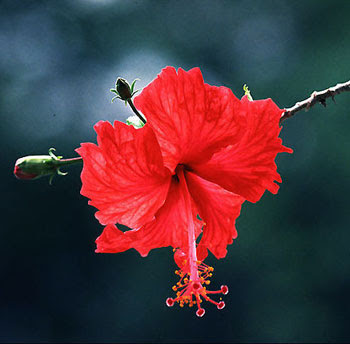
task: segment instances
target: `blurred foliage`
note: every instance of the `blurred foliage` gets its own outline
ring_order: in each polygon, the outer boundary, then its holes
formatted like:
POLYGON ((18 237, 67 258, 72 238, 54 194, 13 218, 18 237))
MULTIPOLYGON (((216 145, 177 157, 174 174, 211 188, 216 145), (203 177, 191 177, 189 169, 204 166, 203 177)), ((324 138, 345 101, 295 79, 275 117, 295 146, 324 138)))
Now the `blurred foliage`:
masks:
POLYGON ((225 299, 226 309, 219 311, 209 305, 204 318, 198 319, 192 309, 166 308, 164 299, 172 294, 171 287, 175 280, 172 251, 168 248, 152 251, 146 260, 133 251, 115 255, 96 255, 94 241, 103 229, 93 217, 94 210, 80 194, 79 167, 73 167, 67 177, 56 179, 52 187, 43 179, 32 182, 17 181, 12 174, 14 162, 21 156, 45 153, 53 144, 64 157, 75 157, 74 149, 82 142, 95 142, 93 126, 98 120, 124 120, 133 113, 121 102, 110 103, 110 90, 118 76, 131 80, 140 78, 139 87, 146 86, 166 64, 187 69, 196 66, 201 67, 206 83, 229 86, 239 98, 243 95, 242 85, 247 83, 255 99, 271 97, 281 107, 288 107, 319 90, 350 79, 350 4, 349 0, 267 1, 248 0, 244 1, 86 0, 34 1, 0 0, 0 47, 1 185, 2 226, 0 232, 2 247, 1 254, 0 341, 114 342, 346 342, 350 340, 349 322, 350 312, 349 194, 350 190, 350 98, 349 94, 340 95, 324 109, 319 105, 286 121, 282 131, 284 143, 295 150, 293 155, 282 155, 276 159, 283 181, 278 195, 266 194, 258 204, 245 203, 237 225, 239 237, 230 248, 226 259, 218 261, 209 256, 208 262, 216 267, 212 285, 228 284, 230 292, 225 299))

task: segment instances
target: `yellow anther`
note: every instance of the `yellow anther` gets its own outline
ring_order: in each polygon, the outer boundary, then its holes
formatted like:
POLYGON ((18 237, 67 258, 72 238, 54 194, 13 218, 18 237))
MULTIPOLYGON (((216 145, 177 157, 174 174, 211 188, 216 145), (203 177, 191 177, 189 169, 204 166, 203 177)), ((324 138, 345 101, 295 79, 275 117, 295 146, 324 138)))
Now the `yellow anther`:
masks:
POLYGON ((210 284, 210 281, 208 280, 204 282, 208 285, 210 284))
POLYGON ((173 291, 176 291, 177 289, 176 285, 175 287, 174 285, 172 288, 173 291))

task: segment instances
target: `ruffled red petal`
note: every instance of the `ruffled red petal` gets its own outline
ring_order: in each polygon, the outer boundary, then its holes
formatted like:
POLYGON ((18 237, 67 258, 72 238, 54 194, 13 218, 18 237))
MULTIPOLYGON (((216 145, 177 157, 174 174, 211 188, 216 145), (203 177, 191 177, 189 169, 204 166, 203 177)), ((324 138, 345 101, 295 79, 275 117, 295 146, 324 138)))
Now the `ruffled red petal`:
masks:
POLYGON ((204 83, 199 67, 186 72, 180 68, 177 73, 173 67, 166 67, 154 81, 150 83, 134 101, 137 108, 143 112, 156 135, 161 148, 165 164, 172 172, 179 163, 186 164, 208 160, 213 153, 230 142, 239 135, 239 112, 240 102, 228 88, 211 86, 204 83))
POLYGON ((132 247, 132 239, 130 236, 124 235, 124 232, 120 230, 114 225, 107 225, 104 229, 102 233, 96 240, 97 247, 96 252, 99 253, 116 253, 126 251, 132 247))
POLYGON ((120 223, 133 228, 139 227, 153 219, 156 212, 164 203, 168 191, 171 178, 169 170, 164 167, 159 145, 151 128, 147 125, 140 129, 116 121, 113 126, 108 122, 100 121, 94 126, 97 133, 98 146, 91 143, 83 143, 77 151, 83 158, 84 165, 81 176, 82 184, 81 194, 91 199, 90 204, 99 210, 96 214, 97 218, 103 225, 120 223))
POLYGON ((123 232, 113 225, 107 226, 104 230, 101 236, 97 238, 96 242, 97 246, 96 252, 103 253, 115 253, 124 251, 134 247, 142 256, 146 256, 151 249, 162 247, 171 246, 175 248, 184 248, 188 247, 188 231, 189 221, 193 221, 195 225, 196 236, 200 235, 203 222, 197 219, 197 210, 192 207, 192 219, 187 218, 188 211, 184 192, 187 192, 186 188, 173 177, 166 201, 156 214, 155 219, 136 230, 131 230, 123 232))
POLYGON ((242 106, 241 111, 241 124, 244 134, 235 142, 214 154, 208 162, 201 164, 190 164, 193 171, 202 177, 217 184, 230 191, 243 197, 252 202, 257 202, 266 190, 268 190, 273 193, 277 193, 279 187, 274 181, 281 182, 281 178, 277 171, 275 160, 277 153, 286 152, 292 153, 291 149, 283 146, 282 141, 278 136, 280 132, 279 120, 283 112, 271 99, 250 101, 245 96, 241 101, 242 106))
POLYGON ((235 226, 235 220, 238 218, 244 198, 240 196, 227 191, 215 184, 201 178, 193 173, 187 172, 185 175, 189 191, 195 202, 199 211, 199 215, 203 220, 205 224, 203 231, 203 235, 197 249, 201 257, 205 257, 204 248, 208 248, 218 259, 222 258, 226 255, 227 251, 226 247, 237 237, 237 232, 235 226))

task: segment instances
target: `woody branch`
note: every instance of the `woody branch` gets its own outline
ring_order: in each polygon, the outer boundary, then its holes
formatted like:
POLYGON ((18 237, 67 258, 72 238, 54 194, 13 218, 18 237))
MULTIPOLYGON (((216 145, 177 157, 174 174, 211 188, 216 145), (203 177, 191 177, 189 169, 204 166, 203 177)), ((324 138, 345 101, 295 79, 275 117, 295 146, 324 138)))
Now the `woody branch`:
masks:
POLYGON ((313 92, 310 97, 300 102, 298 102, 293 106, 285 110, 280 119, 280 123, 289 118, 293 116, 298 112, 304 109, 307 111, 311 107, 317 103, 321 103, 324 106, 326 106, 326 99, 331 97, 334 102, 334 96, 341 93, 345 92, 350 91, 350 80, 344 83, 340 83, 333 87, 328 88, 328 89, 317 92, 313 92))

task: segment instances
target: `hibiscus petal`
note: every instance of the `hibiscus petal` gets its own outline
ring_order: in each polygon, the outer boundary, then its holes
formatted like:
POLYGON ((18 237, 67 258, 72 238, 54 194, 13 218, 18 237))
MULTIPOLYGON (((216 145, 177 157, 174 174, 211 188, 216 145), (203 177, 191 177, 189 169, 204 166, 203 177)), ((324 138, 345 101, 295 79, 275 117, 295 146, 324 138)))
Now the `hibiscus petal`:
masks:
POLYGON ((237 232, 235 226, 235 220, 238 218, 244 198, 240 196, 227 191, 215 184, 205 180, 193 173, 187 172, 185 175, 189 191, 197 206, 200 216, 205 223, 203 231, 203 235, 197 249, 204 258, 203 248, 208 248, 218 259, 225 257, 227 251, 226 247, 237 237, 237 232))
POLYGON ((211 86, 204 83, 200 70, 196 68, 186 72, 180 68, 177 73, 173 67, 166 67, 154 81, 150 83, 134 101, 136 107, 142 111, 156 135, 161 148, 165 165, 173 172, 178 163, 198 162, 208 159, 215 151, 224 146, 239 134, 239 112, 240 102, 228 88, 211 86))
POLYGON ((96 252, 99 253, 115 253, 122 252, 131 248, 132 244, 132 239, 124 234, 124 232, 120 230, 114 225, 107 225, 104 229, 102 233, 96 240, 97 247, 96 252))
POLYGON ((241 101, 242 107, 241 111, 242 126, 244 133, 239 140, 231 145, 226 147, 214 154, 208 162, 201 164, 192 164, 191 167, 195 173, 208 180, 213 182, 234 193, 242 196, 252 202, 257 202, 261 197, 266 189, 273 193, 277 193, 279 187, 274 181, 281 182, 281 177, 277 172, 277 168, 275 162, 276 155, 281 152, 287 152, 292 153, 291 149, 283 146, 282 141, 278 136, 280 132, 279 120, 283 111, 270 99, 254 101, 249 101, 245 96, 241 101))
POLYGON ((96 252, 105 253, 115 253, 124 251, 134 247, 142 256, 146 256, 151 249, 162 247, 171 246, 175 248, 179 247, 184 248, 188 247, 188 231, 189 221, 193 221, 195 226, 196 235, 198 236, 201 232, 202 222, 197 217, 197 212, 196 208, 192 208, 192 219, 186 218, 189 211, 187 210, 184 192, 189 192, 180 184, 178 180, 174 177, 171 184, 166 201, 156 214, 154 219, 137 230, 131 230, 123 232, 113 225, 106 226, 101 236, 97 238, 96 242, 97 246, 96 252))
POLYGON ((77 151, 83 158, 84 166, 81 176, 82 184, 81 194, 91 199, 90 204, 99 210, 95 215, 102 225, 113 224, 118 222, 130 227, 139 227, 153 219, 156 212, 164 203, 168 191, 171 178, 169 170, 164 167, 160 149, 152 129, 147 125, 140 129, 116 121, 113 126, 108 122, 100 121, 94 126, 97 133, 98 146, 91 143, 83 143, 77 151))

